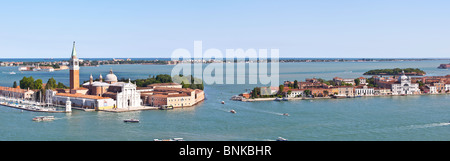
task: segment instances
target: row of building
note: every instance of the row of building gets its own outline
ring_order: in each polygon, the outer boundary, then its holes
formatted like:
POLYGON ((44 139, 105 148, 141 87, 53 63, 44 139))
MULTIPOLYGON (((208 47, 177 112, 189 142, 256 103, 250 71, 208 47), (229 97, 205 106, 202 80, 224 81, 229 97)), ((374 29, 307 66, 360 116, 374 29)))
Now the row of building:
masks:
MULTIPOLYGON (((114 109, 124 109, 145 106, 153 106, 160 107, 164 106, 181 107, 187 107, 192 106, 204 100, 204 91, 197 89, 182 88, 181 84, 171 83, 158 83, 149 85, 146 87, 137 87, 129 78, 128 82, 119 82, 116 76, 111 69, 104 79, 101 74, 99 77, 99 81, 94 81, 92 74, 89 80, 90 81, 80 85, 79 74, 80 67, 79 66, 80 61, 77 57, 74 41, 71 58, 69 62, 70 80, 70 89, 46 89, 44 102, 59 105, 66 105, 67 101, 71 103, 71 107, 75 107, 87 109, 103 110, 114 109)), ((34 98, 36 91, 5 87, 0 87, 0 95, 11 98, 30 99, 34 98)))
MULTIPOLYGON (((299 82, 285 81, 284 84, 283 95, 290 98, 297 97, 302 97, 311 95, 316 97, 337 96, 345 97, 364 96, 387 95, 410 95, 426 93, 430 94, 445 93, 450 92, 450 75, 442 76, 437 76, 415 77, 406 76, 404 71, 401 76, 387 76, 383 77, 379 76, 373 76, 373 84, 369 85, 367 78, 361 77, 355 79, 351 78, 343 78, 335 77, 332 81, 336 85, 332 85, 322 82, 315 78, 307 79, 303 82, 299 82), (355 80, 359 79, 359 83, 357 86, 355 80), (294 83, 297 84, 294 88, 294 83)), ((267 87, 271 89, 265 89, 261 86, 261 91, 265 90, 270 91, 269 95, 279 94, 279 87, 267 87)), ((244 93, 240 95, 246 98, 250 98, 252 93, 244 93)))

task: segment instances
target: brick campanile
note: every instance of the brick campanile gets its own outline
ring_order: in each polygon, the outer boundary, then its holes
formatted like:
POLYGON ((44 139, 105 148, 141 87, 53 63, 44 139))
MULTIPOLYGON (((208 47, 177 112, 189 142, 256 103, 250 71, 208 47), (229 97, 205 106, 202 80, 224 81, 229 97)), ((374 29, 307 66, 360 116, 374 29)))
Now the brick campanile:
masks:
POLYGON ((79 82, 79 58, 78 60, 75 48, 75 40, 73 43, 73 48, 71 57, 70 62, 70 89, 75 89, 79 88, 80 83, 79 82))

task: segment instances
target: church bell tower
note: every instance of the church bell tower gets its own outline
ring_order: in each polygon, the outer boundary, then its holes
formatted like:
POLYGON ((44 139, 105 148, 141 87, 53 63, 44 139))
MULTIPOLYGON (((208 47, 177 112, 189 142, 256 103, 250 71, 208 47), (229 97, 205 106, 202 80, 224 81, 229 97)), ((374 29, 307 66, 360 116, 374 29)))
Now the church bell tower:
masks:
POLYGON ((75 46, 75 40, 73 43, 72 56, 71 54, 70 64, 70 68, 69 66, 70 72, 70 90, 79 88, 80 83, 79 82, 79 59, 77 57, 75 46))

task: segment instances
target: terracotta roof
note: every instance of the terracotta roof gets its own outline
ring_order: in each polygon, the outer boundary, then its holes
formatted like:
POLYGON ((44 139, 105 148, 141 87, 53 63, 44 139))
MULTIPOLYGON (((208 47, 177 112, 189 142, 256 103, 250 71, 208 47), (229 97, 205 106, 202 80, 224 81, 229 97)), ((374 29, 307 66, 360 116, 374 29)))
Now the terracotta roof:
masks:
POLYGON ((159 87, 155 87, 155 89, 153 90, 158 91, 175 91, 186 92, 190 92, 194 91, 194 89, 186 88, 173 88, 159 87))
POLYGON ((163 97, 167 98, 168 96, 169 95, 164 95, 159 94, 155 95, 152 95, 152 97, 163 97))
POLYGON ((167 95, 167 97, 190 97, 188 95, 183 93, 184 94, 175 94, 167 95))
POLYGON ((80 98, 95 99, 111 99, 108 97, 104 97, 93 95, 86 95, 78 93, 74 94, 64 93, 58 93, 55 95, 59 96, 72 97, 80 98))
POLYGON ((20 93, 24 93, 28 91, 28 90, 18 88, 6 87, 0 86, 0 90, 5 91, 10 91, 20 93))
POLYGON ((147 87, 154 86, 161 86, 176 85, 180 85, 182 84, 174 83, 153 83, 155 84, 151 84, 147 85, 147 87))

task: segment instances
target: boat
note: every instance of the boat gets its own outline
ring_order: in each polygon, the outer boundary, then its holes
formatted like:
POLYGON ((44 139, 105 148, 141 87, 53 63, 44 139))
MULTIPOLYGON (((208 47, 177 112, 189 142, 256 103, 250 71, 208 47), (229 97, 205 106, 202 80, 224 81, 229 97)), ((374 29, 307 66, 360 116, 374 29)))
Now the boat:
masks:
POLYGON ((158 108, 161 110, 173 110, 173 106, 170 106, 164 105, 158 108))
POLYGON ((283 116, 289 116, 289 114, 287 113, 283 113, 283 116))
POLYGON ((223 102, 222 100, 221 104, 225 104, 224 100, 223 102))
POLYGON ((236 114, 236 111, 232 109, 230 112, 234 114, 235 112, 236 114))
POLYGON ((174 138, 172 139, 161 139, 163 140, 158 139, 154 139, 154 141, 184 141, 184 139, 182 138, 174 138))
POLYGON ((122 121, 126 122, 135 123, 139 123, 139 120, 137 119, 126 119, 122 121))
POLYGON ((54 116, 38 116, 34 118, 33 117, 33 121, 39 121, 37 122, 42 121, 51 121, 55 119, 54 116))
POLYGON ((17 74, 13 71, 11 72, 8 73, 10 74, 17 74))
POLYGON ((281 137, 277 137, 279 138, 275 141, 289 141, 286 139, 281 137))

